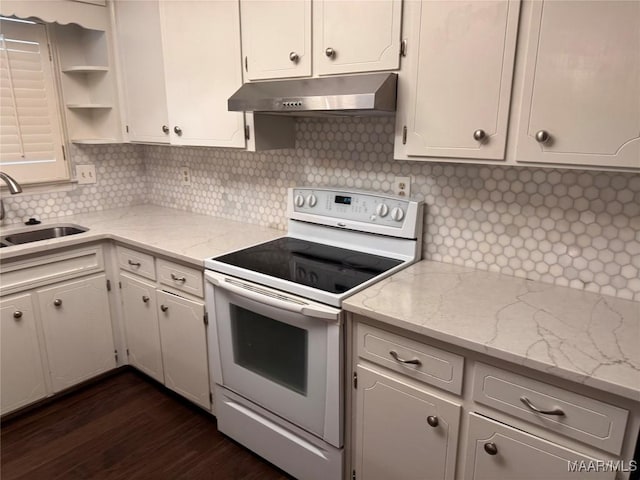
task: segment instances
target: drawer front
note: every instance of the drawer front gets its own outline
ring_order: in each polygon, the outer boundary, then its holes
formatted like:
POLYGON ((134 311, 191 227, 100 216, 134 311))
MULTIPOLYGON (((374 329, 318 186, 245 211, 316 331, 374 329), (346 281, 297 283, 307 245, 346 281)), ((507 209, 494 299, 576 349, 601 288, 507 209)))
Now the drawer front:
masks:
POLYGON ((99 272, 104 270, 104 260, 102 248, 98 245, 90 248, 83 248, 51 255, 45 255, 24 261, 20 261, 8 264, 2 266, 0 295, 5 295, 47 284, 99 272))
POLYGON ((117 250, 117 256, 119 265, 121 269, 131 272, 151 280, 156 280, 156 274, 154 262, 154 257, 151 255, 127 248, 118 245, 117 250))
POLYGON ((358 356, 426 383, 460 395, 462 388, 464 357, 400 336, 358 322, 357 328, 358 356))
POLYGON ((203 272, 197 269, 183 266, 166 260, 158 259, 158 272, 159 282, 185 292, 201 298, 203 297, 203 272))
POLYGON ((617 455, 621 449, 627 423, 628 411, 533 379, 487 365, 478 363, 474 370, 473 398, 476 402, 490 406, 504 412, 617 455), (534 410, 538 409, 548 413, 539 413, 534 410))

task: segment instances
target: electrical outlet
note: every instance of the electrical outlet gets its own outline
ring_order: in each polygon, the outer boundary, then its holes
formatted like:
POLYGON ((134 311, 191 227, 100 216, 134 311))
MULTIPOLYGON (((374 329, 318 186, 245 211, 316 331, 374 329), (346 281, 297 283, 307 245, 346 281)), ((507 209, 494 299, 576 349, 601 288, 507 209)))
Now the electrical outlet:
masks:
POLYGON ((186 166, 182 166, 181 168, 180 166, 180 173, 181 185, 187 185, 185 186, 191 185, 191 179, 190 168, 186 166))
POLYGON ((406 197, 410 197, 410 191, 411 177, 401 177, 397 176, 394 180, 393 189, 394 194, 398 196, 406 197))
POLYGON ((76 165, 76 178, 79 184, 95 184, 97 180, 96 176, 96 172, 95 165, 76 165))

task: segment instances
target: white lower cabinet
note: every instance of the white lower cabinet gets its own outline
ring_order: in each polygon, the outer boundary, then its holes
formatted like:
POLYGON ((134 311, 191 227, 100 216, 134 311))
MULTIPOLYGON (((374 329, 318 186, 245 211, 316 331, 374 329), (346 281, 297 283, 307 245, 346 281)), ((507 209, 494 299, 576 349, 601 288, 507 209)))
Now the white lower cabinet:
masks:
POLYGON ((0 376, 1 380, 0 395, 0 414, 6 413, 45 397, 47 392, 46 388, 45 377, 37 334, 32 293, 28 293, 1 299, 0 304, 1 313, 0 342, 0 376))
POLYGON ((456 455, 461 406, 438 397, 410 384, 399 375, 381 373, 361 365, 356 368, 358 383, 356 391, 355 464, 356 478, 369 480, 408 479, 453 479, 455 474, 456 455))
POLYGON ((573 480, 577 478, 602 479, 615 479, 615 472, 588 472, 573 469, 595 464, 598 459, 591 458, 577 452, 476 414, 471 412, 469 424, 465 480, 510 480, 514 479, 531 480, 573 480))
POLYGON ((56 392, 116 367, 116 362, 105 273, 91 277, 79 279, 37 290, 38 301, 40 309, 53 390, 56 392))

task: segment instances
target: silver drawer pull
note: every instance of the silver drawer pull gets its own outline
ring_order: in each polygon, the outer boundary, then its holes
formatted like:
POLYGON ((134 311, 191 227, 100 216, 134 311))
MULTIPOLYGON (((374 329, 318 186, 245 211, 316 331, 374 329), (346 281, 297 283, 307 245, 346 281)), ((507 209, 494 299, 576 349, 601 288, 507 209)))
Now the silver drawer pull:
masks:
POLYGON ((148 303, 150 299, 151 298, 145 295, 143 295, 142 298, 143 303, 148 303))
POLYGON ((407 360, 403 359, 398 356, 397 352, 393 351, 388 352, 394 359, 395 360, 401 363, 406 364, 421 366, 422 362, 418 359, 407 360))
POLYGON ((557 407, 551 410, 542 410, 532 404, 530 400, 525 396, 520 397, 521 402, 534 412, 546 415, 564 416, 565 414, 562 409, 557 407))
POLYGON ((128 264, 131 266, 140 267, 141 265, 141 263, 139 262, 135 262, 131 260, 128 260, 128 264))
POLYGON ((168 312, 166 311, 170 308, 166 305, 162 304, 161 307, 160 306, 162 312, 168 312))
POLYGON ((184 277, 178 277, 173 273, 171 273, 171 279, 178 282, 186 282, 186 278, 184 277))

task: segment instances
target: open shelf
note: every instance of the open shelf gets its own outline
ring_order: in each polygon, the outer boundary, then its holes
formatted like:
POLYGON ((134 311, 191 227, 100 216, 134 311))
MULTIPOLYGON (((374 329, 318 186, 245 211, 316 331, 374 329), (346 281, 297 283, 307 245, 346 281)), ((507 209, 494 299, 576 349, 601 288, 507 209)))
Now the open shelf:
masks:
POLYGON ((78 65, 76 66, 71 66, 63 69, 62 72, 65 73, 83 73, 81 74, 100 72, 108 72, 110 67, 104 66, 78 65))

